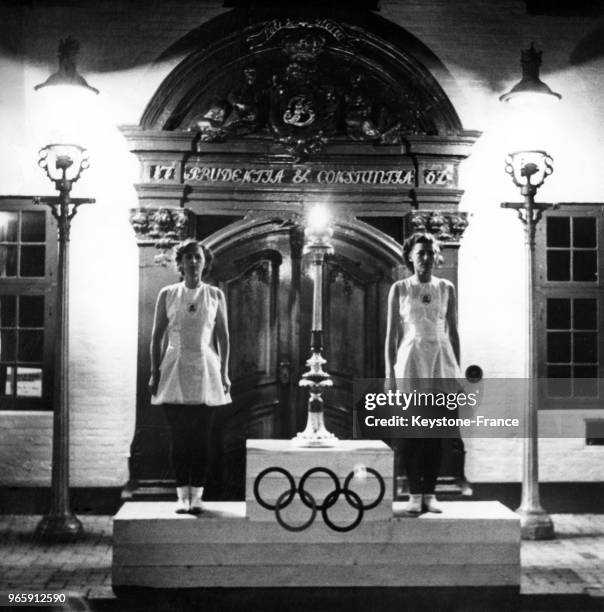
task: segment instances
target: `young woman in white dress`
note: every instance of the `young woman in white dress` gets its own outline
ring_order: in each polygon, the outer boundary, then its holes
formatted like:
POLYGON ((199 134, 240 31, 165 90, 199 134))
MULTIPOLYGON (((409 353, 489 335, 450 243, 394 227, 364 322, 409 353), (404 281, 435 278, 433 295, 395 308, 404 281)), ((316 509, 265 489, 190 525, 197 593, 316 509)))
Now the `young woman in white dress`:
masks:
MULTIPOLYGON (((445 392, 458 390, 461 373, 459 367, 459 341, 457 325, 455 289, 450 281, 432 275, 435 262, 440 256, 439 246, 434 236, 427 233, 415 233, 404 242, 403 249, 403 261, 412 273, 410 277, 393 284, 389 294, 385 356, 387 389, 410 392, 415 388, 419 391, 445 392)), ((419 513, 424 509, 430 512, 442 512, 434 493, 442 455, 442 439, 421 437, 405 438, 403 448, 403 458, 410 487, 410 498, 406 512, 419 513)), ((430 406, 423 408, 429 417, 430 406)))
POLYGON ((151 374, 149 384, 153 404, 163 406, 171 434, 172 460, 175 473, 178 499, 176 513, 201 513, 203 489, 208 475, 212 429, 216 407, 230 402, 230 382, 228 373, 229 341, 225 297, 220 289, 202 282, 201 278, 206 262, 206 251, 194 240, 187 240, 176 247, 175 261, 182 278, 181 282, 162 288, 157 299, 151 339, 151 374))

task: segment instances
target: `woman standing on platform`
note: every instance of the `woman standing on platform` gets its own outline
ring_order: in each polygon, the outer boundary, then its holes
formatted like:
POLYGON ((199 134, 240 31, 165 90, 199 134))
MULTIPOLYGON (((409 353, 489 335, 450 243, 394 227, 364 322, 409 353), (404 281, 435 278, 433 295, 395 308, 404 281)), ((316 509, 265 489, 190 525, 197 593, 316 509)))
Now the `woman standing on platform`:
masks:
POLYGON ((191 512, 196 514, 202 512, 202 494, 208 475, 212 430, 216 407, 230 402, 230 382, 228 374, 229 342, 226 305, 223 291, 201 281, 201 277, 210 253, 194 240, 188 239, 177 246, 175 260, 183 281, 163 288, 157 298, 151 341, 151 375, 149 383, 153 404, 163 405, 171 435, 173 467, 175 471, 178 501, 176 508, 177 513, 191 512), (163 335, 167 335, 167 344, 162 353, 163 335))
MULTIPOLYGON (((434 236, 428 233, 414 233, 403 244, 403 260, 413 275, 392 285, 389 295, 385 354, 386 372, 386 385, 388 389, 409 392, 415 389, 422 392, 430 391, 434 393, 459 390, 461 374, 459 367, 459 340, 457 328, 455 288, 450 281, 432 275, 433 268, 440 255, 439 245, 434 236)), ((403 455, 410 491, 410 499, 405 511, 418 514, 424 509, 430 512, 442 512, 434 493, 442 456, 441 438, 411 437, 404 440, 403 455)), ((431 410, 429 405, 424 410, 431 410)))

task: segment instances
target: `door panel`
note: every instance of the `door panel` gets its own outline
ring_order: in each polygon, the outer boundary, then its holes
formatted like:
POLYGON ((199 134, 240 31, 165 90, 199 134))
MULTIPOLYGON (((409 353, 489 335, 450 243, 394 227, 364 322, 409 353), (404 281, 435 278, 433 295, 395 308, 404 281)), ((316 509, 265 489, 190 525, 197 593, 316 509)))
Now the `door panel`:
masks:
POLYGON ((231 373, 233 380, 240 387, 240 391, 276 384, 274 362, 277 346, 277 338, 275 332, 275 292, 278 291, 280 256, 276 253, 269 253, 250 265, 241 276, 224 283, 230 317, 230 333, 237 348, 231 360, 231 373))
POLYGON ((263 232, 252 232, 228 243, 215 247, 216 261, 210 273, 212 279, 224 291, 227 304, 231 350, 230 364, 233 404, 220 409, 221 455, 217 464, 218 496, 224 499, 242 499, 244 494, 245 454, 245 439, 250 438, 274 438, 286 435, 292 403, 289 378, 283 376, 284 363, 288 362, 291 326, 288 307, 292 290, 290 232, 276 227, 265 227, 263 232))
POLYGON ((350 438, 352 434, 352 389, 355 378, 383 377, 383 346, 385 329, 386 303, 378 298, 386 293, 391 282, 391 271, 386 262, 368 257, 366 253, 357 253, 348 245, 341 243, 336 245, 339 255, 328 258, 325 265, 324 302, 325 354, 327 361, 327 369, 333 377, 334 386, 326 392, 326 419, 335 434, 342 438, 350 438))

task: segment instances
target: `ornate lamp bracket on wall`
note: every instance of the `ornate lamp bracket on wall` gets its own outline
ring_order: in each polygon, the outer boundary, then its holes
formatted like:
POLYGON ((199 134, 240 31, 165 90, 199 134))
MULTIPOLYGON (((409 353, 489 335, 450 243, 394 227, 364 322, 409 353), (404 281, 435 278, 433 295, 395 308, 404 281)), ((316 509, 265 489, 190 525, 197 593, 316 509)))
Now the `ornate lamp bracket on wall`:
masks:
POLYGON ((172 249, 175 244, 191 236, 193 227, 191 210, 183 208, 162 208, 138 207, 130 210, 130 222, 134 230, 138 246, 154 245, 159 252, 153 260, 157 265, 166 266, 172 262, 172 249))
POLYGON ((410 224, 413 232, 428 232, 433 234, 441 243, 459 243, 469 223, 468 218, 470 213, 464 212, 418 211, 412 211, 409 215, 410 224))

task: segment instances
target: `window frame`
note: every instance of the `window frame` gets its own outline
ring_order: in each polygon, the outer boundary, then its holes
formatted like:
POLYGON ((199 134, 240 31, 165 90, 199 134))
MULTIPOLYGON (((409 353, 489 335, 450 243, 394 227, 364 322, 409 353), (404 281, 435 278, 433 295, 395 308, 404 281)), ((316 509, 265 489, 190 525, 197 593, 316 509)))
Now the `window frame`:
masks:
POLYGON ((0 395, 0 412, 9 411, 51 411, 54 383, 54 348, 56 336, 56 319, 55 315, 57 291, 56 274, 58 257, 57 226, 48 207, 41 204, 34 204, 34 196, 0 196, 0 212, 43 212, 45 216, 45 275, 41 277, 0 277, 0 295, 27 296, 44 296, 44 343, 42 357, 42 397, 12 396, 0 395))
POLYGON ((604 203, 561 203, 557 208, 546 211, 538 225, 535 236, 536 240, 535 317, 533 323, 537 340, 537 354, 539 379, 547 379, 547 299, 595 299, 597 310, 597 345, 598 351, 597 372, 599 397, 575 397, 555 398, 547 397, 541 394, 539 405, 540 409, 601 409, 602 405, 604 386, 601 382, 604 378, 604 226, 604 203), (546 239, 547 219, 552 217, 587 217, 594 218, 596 222, 596 251, 597 281, 565 281, 547 280, 547 250, 546 239))

